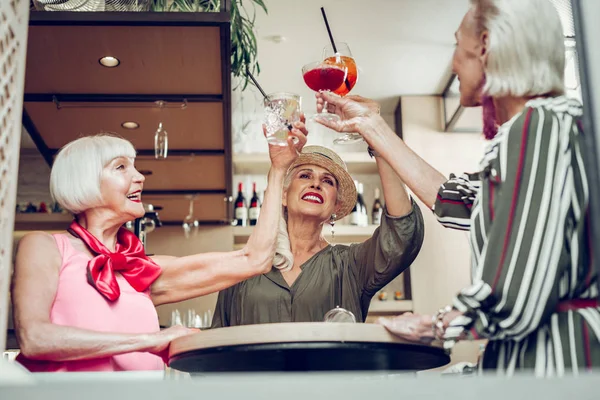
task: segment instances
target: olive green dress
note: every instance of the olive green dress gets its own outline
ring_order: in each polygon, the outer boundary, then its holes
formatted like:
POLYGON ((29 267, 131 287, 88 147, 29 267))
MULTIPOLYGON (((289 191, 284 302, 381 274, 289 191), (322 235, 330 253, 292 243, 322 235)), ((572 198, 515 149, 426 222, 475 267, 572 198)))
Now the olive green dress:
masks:
POLYGON ((377 292, 411 265, 418 254, 422 244, 424 235, 424 226, 422 214, 417 205, 413 202, 412 209, 406 216, 392 217, 385 213, 380 226, 376 230, 371 238, 360 244, 327 246, 313 256, 301 266, 301 272, 290 288, 278 269, 273 268, 269 273, 248 279, 220 292, 212 324, 212 328, 241 325, 286 322, 311 322, 322 321, 326 313, 337 306, 344 308, 354 313, 358 321, 362 322, 366 319, 371 299, 377 292))

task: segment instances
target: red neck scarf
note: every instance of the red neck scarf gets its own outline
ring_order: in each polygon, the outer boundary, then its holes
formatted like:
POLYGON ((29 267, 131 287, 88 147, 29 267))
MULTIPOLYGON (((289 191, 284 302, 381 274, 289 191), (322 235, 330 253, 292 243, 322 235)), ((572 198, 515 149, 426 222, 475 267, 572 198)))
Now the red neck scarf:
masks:
POLYGON ((96 256, 88 263, 87 270, 88 283, 109 300, 114 301, 120 297, 120 289, 114 272, 119 271, 132 287, 139 292, 145 291, 160 275, 162 269, 156 263, 146 256, 144 247, 139 239, 131 232, 124 228, 120 228, 117 234, 116 252, 112 252, 94 236, 77 222, 73 220, 68 231, 76 237, 80 238, 96 256))

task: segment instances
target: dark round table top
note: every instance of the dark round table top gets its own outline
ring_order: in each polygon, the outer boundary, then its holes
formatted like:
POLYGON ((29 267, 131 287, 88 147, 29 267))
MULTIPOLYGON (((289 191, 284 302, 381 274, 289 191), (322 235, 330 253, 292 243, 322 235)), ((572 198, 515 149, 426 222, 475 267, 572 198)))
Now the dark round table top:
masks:
POLYGON ((275 324, 251 325, 214 329, 174 340, 170 347, 170 366, 175 369, 192 373, 220 372, 293 371, 412 371, 435 368, 449 363, 450 358, 439 344, 425 345, 405 341, 389 333, 383 326, 371 324, 331 323, 279 323, 275 324))

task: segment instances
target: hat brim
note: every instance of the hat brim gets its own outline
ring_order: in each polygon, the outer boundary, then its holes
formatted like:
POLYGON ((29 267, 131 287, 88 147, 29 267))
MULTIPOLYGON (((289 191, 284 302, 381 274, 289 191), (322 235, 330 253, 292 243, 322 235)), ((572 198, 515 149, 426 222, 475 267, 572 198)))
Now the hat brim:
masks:
POLYGON ((290 171, 301 165, 316 165, 326 169, 336 178, 338 186, 338 200, 335 220, 339 220, 350 214, 356 203, 357 199, 357 191, 353 180, 349 173, 345 169, 323 154, 317 153, 301 153, 290 167, 290 171))

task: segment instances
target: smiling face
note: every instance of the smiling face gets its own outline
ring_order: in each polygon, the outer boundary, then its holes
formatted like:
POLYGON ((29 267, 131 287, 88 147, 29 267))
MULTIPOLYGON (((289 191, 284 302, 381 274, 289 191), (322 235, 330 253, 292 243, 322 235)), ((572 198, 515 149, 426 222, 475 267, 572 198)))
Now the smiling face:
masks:
POLYGON ((487 40, 487 32, 483 32, 480 36, 477 33, 475 15, 474 9, 471 9, 465 16, 459 28, 455 34, 456 40, 456 47, 453 56, 452 65, 452 69, 460 82, 460 102, 463 107, 474 107, 481 104, 481 90, 483 85, 485 74, 484 69, 485 57, 485 46, 483 45, 487 40))
POLYGON ((321 167, 314 165, 303 165, 298 167, 292 172, 290 184, 284 192, 283 201, 283 205, 287 207, 288 217, 298 216, 305 218, 314 218, 320 221, 328 221, 337 210, 338 183, 334 176, 327 170, 321 167))
POLYGON ((103 202, 103 208, 110 210, 116 214, 123 217, 127 221, 142 217, 145 213, 141 200, 141 195, 145 178, 135 168, 133 158, 125 157, 117 157, 110 162, 103 168, 101 177, 100 190, 103 202))

